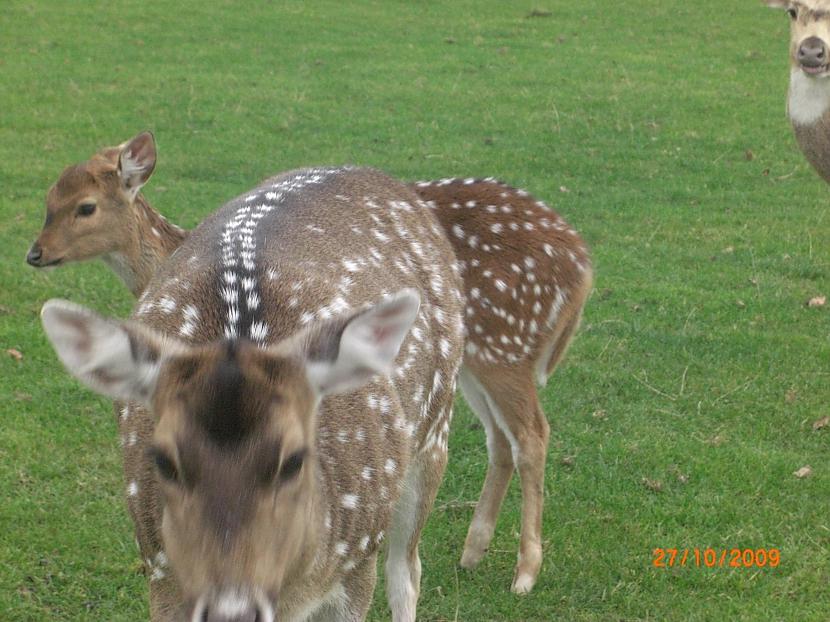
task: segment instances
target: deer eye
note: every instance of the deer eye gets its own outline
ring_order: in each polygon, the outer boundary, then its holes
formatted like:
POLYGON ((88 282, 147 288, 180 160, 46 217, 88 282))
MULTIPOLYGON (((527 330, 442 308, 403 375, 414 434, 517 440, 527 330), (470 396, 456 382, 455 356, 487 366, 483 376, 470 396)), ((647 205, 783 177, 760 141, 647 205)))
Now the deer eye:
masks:
POLYGON ((304 449, 294 453, 283 462, 279 472, 279 477, 281 481, 286 481, 296 476, 303 464, 306 453, 306 449, 304 449))
POLYGON ((789 15, 793 20, 797 18, 797 8, 793 7, 788 7, 787 12, 789 15))
POLYGON ((77 209, 77 214, 80 216, 90 216, 95 212, 96 206, 94 203, 85 203, 80 205, 77 209))
POLYGON ((172 482, 177 482, 179 479, 178 471, 172 459, 164 452, 158 449, 151 449, 151 455, 158 472, 163 479, 172 482))

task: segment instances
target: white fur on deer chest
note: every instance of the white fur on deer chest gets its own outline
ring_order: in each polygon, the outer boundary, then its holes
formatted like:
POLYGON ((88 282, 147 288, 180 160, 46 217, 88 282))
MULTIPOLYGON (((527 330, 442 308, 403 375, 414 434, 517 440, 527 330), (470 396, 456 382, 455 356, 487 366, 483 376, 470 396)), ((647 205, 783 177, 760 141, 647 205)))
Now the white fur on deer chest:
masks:
POLYGON ((794 124, 801 125, 810 125, 816 123, 827 111, 830 106, 830 78, 823 77, 815 78, 806 75, 799 69, 794 69, 791 73, 787 107, 789 117, 794 124))

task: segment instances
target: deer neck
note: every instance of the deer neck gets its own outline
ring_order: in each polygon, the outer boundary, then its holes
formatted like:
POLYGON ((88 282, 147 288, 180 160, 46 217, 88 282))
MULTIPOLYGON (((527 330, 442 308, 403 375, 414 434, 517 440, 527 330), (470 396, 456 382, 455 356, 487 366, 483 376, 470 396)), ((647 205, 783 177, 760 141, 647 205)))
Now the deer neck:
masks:
POLYGON ((807 126, 815 124, 824 117, 830 107, 830 78, 811 78, 798 69, 792 69, 791 74, 787 104, 788 115, 794 126, 807 126))
POLYGON ((133 204, 131 229, 132 234, 123 250, 109 253, 103 256, 103 260, 125 283, 135 297, 139 297, 146 288, 157 269, 181 244, 188 235, 187 231, 171 223, 163 216, 149 205, 142 195, 138 194, 133 204))

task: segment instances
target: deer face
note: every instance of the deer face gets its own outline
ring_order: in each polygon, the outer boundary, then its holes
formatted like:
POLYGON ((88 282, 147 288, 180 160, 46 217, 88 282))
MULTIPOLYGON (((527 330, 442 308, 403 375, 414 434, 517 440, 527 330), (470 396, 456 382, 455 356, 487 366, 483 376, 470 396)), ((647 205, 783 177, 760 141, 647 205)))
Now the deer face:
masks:
POLYGON ((790 58, 792 69, 811 77, 822 78, 830 76, 830 0, 795 0, 788 2, 772 0, 767 3, 774 7, 785 8, 791 20, 791 35, 790 58))
POLYGON ((157 418, 152 442, 143 455, 154 463, 164 506, 161 530, 165 550, 185 601, 183 605, 189 620, 271 622, 283 583, 290 577, 297 581, 319 551, 315 536, 321 513, 315 456, 317 407, 322 396, 357 388, 377 374, 389 372, 400 347, 417 314, 420 298, 410 289, 351 316, 318 324, 266 350, 247 342, 220 342, 195 348, 169 339, 141 325, 113 322, 65 301, 49 301, 41 313, 45 330, 68 370, 89 386, 109 396, 143 402, 157 418))
POLYGON ((173 359, 162 369, 152 408, 159 418, 147 459, 153 461, 164 500, 162 531, 165 549, 190 610, 188 616, 200 620, 236 604, 236 609, 258 613, 264 621, 278 596, 284 576, 302 560, 312 537, 313 468, 314 426, 317 399, 306 378, 304 368, 298 359, 265 353, 254 345, 229 343, 215 346, 196 355, 173 359))
POLYGON ((130 209, 141 186, 149 179, 155 164, 155 145, 151 134, 144 132, 121 147, 102 151, 86 162, 66 168, 47 194, 45 223, 41 232, 27 254, 27 262, 34 267, 54 266, 63 263, 88 259, 114 252, 123 251, 126 244, 133 239, 135 227, 130 209))

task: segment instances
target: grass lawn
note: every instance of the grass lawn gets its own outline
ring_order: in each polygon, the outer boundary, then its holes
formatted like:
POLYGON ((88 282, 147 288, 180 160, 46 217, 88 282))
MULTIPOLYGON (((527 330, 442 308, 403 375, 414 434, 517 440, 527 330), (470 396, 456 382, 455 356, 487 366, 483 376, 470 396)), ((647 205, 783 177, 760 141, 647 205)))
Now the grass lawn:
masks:
MULTIPOLYGON (((24 254, 42 225, 45 191, 64 167, 144 129, 154 130, 161 155, 144 196, 171 219, 189 228, 220 204, 274 172, 308 164, 365 163, 407 180, 455 175, 493 175, 530 190, 556 207, 585 236, 593 251, 597 280, 579 336, 542 396, 553 429, 546 484, 545 563, 534 593, 521 599, 508 593, 518 540, 520 490, 512 484, 491 550, 475 573, 457 569, 467 527, 485 472, 484 432, 460 399, 450 441, 450 466, 420 548, 424 567, 419 613, 422 620, 827 620, 830 616, 830 467, 827 460, 830 429, 814 431, 812 423, 830 414, 830 316, 827 308, 806 308, 806 299, 830 292, 830 192, 797 150, 783 111, 787 82, 788 18, 753 1, 549 0, 422 2, 194 2, 5 0, 0 16, 0 582, 0 617, 5 620, 146 620, 147 588, 125 508, 117 432, 109 402, 84 389, 64 372, 40 328, 38 309, 48 297, 67 297, 120 317, 129 314, 133 298, 100 262, 38 273, 24 264, 24 254), (782 562, 775 568, 653 568, 655 547, 779 548, 782 562), (792 472, 810 464, 813 476, 799 480, 792 472)), ((389 619, 385 597, 379 584, 370 619, 389 619)))

